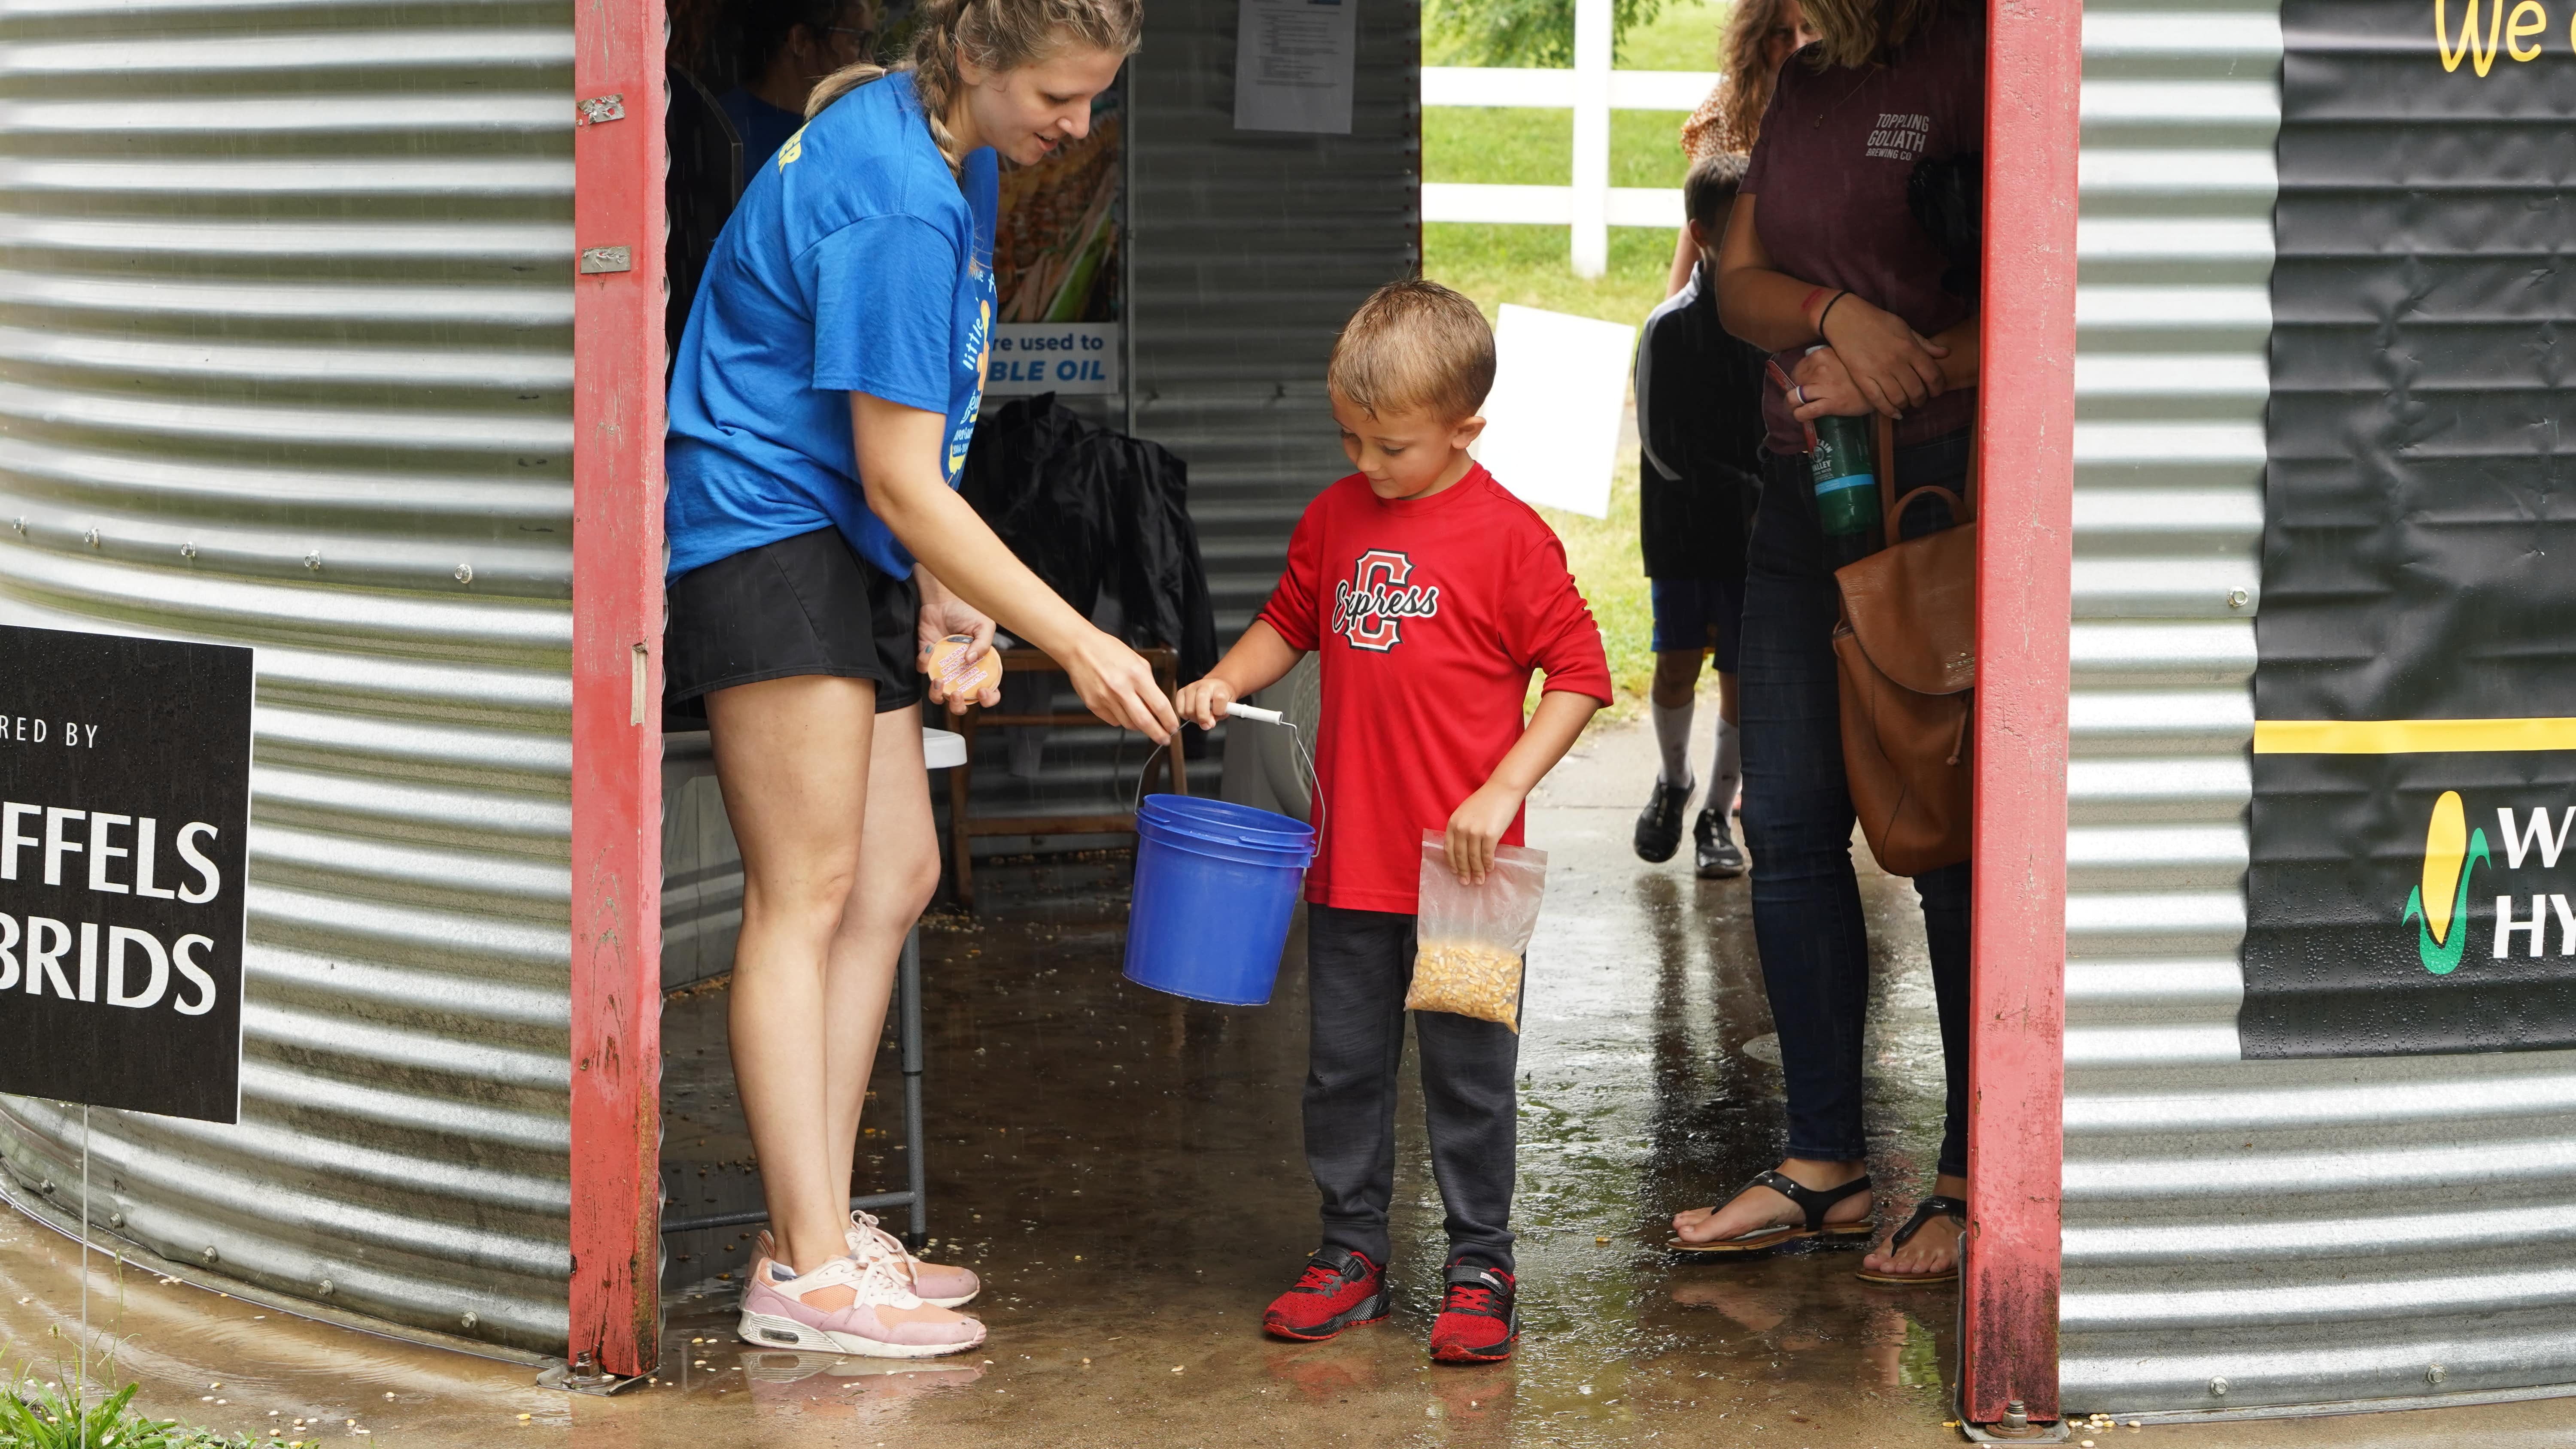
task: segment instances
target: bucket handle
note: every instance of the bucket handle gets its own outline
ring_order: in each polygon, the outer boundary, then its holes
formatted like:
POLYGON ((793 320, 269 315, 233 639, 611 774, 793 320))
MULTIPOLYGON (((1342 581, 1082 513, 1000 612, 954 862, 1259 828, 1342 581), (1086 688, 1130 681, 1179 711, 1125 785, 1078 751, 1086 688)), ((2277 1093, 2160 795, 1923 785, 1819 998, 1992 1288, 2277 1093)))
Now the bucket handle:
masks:
MULTIPOLYGON (((1289 732, 1297 761, 1302 764, 1310 785, 1310 803, 1317 846, 1321 845, 1324 808, 1319 776, 1311 752, 1307 749, 1298 726, 1280 711, 1234 702, 1227 705, 1226 714, 1230 718, 1285 728, 1289 732)), ((1157 756, 1170 749, 1169 743, 1159 745, 1143 760, 1131 806, 1131 813, 1140 813, 1145 781, 1157 756)), ((1186 766, 1175 762, 1175 773, 1186 766)))

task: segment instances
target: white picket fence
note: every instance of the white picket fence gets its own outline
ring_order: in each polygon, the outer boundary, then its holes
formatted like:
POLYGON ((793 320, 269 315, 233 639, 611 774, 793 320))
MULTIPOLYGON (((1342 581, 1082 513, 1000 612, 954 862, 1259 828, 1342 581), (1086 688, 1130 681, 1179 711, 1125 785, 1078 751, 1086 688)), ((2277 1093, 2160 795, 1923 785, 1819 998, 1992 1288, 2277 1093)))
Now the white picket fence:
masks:
POLYGON ((1678 228, 1684 217, 1679 189, 1611 187, 1609 114, 1613 109, 1693 111, 1719 81, 1716 72, 1613 71, 1610 0, 1577 0, 1574 66, 1564 69, 1423 67, 1421 106, 1569 108, 1574 112, 1571 185, 1423 183, 1421 216, 1425 222, 1521 223, 1569 227, 1572 270, 1581 277, 1599 277, 1607 268, 1608 226, 1678 228))

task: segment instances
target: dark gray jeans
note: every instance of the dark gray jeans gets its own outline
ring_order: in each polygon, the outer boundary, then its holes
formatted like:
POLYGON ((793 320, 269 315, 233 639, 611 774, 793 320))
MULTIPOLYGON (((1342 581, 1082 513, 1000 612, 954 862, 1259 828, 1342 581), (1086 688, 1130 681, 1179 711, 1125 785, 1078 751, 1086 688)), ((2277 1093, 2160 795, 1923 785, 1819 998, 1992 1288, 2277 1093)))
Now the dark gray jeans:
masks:
MULTIPOLYGON (((1316 905, 1309 907, 1310 1070, 1302 1101, 1307 1157, 1322 1198, 1323 1244, 1364 1252, 1382 1266, 1389 1261, 1388 1210, 1393 1186, 1397 1089, 1404 1048, 1405 1000, 1416 956, 1414 916, 1316 905)), ((1444 1203, 1450 1258, 1467 1257, 1506 1272, 1515 1272, 1509 1218, 1516 1169, 1516 1034, 1499 1024, 1435 1011, 1414 1014, 1433 1173, 1444 1203)))

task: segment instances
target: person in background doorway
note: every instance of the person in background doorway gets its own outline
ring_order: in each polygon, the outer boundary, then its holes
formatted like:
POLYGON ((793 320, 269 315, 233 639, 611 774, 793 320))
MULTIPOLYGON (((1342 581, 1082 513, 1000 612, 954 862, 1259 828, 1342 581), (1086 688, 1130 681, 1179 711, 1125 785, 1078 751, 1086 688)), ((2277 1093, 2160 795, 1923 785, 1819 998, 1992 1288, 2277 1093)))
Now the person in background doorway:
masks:
POLYGON ((741 169, 748 179, 806 122, 806 101, 816 84, 827 76, 867 59, 874 48, 879 12, 873 0, 752 0, 741 8, 743 81, 720 99, 742 147, 741 169))
POLYGON ((1087 134, 1092 103, 1139 44, 1138 0, 928 0, 907 68, 845 67, 812 89, 806 125, 755 171, 709 260, 672 377, 667 445, 666 697, 674 712, 707 715, 719 784, 744 865, 743 905, 728 1011, 732 1057, 773 1231, 752 1255, 736 1333, 757 1347, 907 1359, 963 1351, 983 1341, 984 1325, 951 1310, 980 1290, 975 1273, 921 1262, 850 1203, 857 1134, 903 943, 941 875, 923 752, 921 661, 939 638, 965 634, 981 657, 1000 621, 1060 662, 1084 704, 1105 721, 1166 742, 1178 724, 1143 658, 1084 619, 1007 549, 955 489, 980 407, 993 319, 997 152, 1024 166, 1087 134))
MULTIPOLYGON (((1793 53, 1818 38, 1805 19, 1799 0, 1740 0, 1730 12, 1720 43, 1721 80, 1681 127, 1680 140, 1687 166, 1722 153, 1750 154, 1759 136, 1761 119, 1769 105, 1780 69, 1793 53)), ((1700 253, 1686 222, 1678 237, 1667 286, 1668 295, 1682 289, 1699 263, 1700 253)))
POLYGON ((1719 721, 1704 805, 1693 827, 1696 872, 1703 880, 1741 876, 1747 864, 1728 827, 1740 777, 1737 686, 1738 646, 1751 503, 1758 496, 1765 354, 1725 332, 1716 305, 1716 254, 1746 163, 1742 154, 1716 153, 1693 164, 1685 181, 1686 228, 1700 259, 1682 290, 1657 307, 1645 322, 1638 347, 1634 386, 1641 447, 1640 543, 1651 594, 1655 666, 1649 709, 1662 761, 1652 795, 1634 825, 1633 846, 1640 858, 1659 863, 1674 855, 1695 783, 1688 760, 1695 691, 1704 656, 1719 676, 1719 721))
MULTIPOLYGON (((1764 486, 1751 540, 1743 625, 1744 804, 1756 939, 1782 1056, 1788 1123, 1786 1160, 1719 1205, 1676 1214, 1674 1247, 1700 1254, 1743 1253, 1799 1236, 1867 1237, 1874 1212, 1864 1117, 1864 1041, 1871 954, 1850 846, 1856 817, 1844 772, 1837 663, 1831 641, 1841 611, 1806 459, 1813 418, 1876 415, 1892 420, 1897 487, 1966 489, 1981 344, 1973 285, 1960 289, 1952 256, 1910 205, 1918 172, 1973 165, 1983 137, 1985 52, 1981 8, 1964 0, 1803 0, 1819 39, 1784 66, 1720 249, 1716 283, 1727 329, 1772 353, 1789 386, 1765 388, 1764 486)), ((1970 861, 1916 875, 1944 1052, 1948 1108, 1933 1191, 1860 1270, 1872 1282, 1929 1283, 1955 1280, 1965 1224, 1970 861)), ((1906 518, 1909 536, 1950 518, 1906 518)))

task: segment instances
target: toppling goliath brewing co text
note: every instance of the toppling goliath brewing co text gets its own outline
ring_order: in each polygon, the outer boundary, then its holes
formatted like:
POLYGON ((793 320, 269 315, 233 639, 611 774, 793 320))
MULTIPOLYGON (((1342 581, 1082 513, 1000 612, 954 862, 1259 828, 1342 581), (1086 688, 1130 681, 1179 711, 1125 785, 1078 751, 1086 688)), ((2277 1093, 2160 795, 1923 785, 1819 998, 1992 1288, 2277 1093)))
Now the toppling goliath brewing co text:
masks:
POLYGON ((252 674, 250 650, 0 626, 0 1091, 230 1122, 237 1117, 252 674))

